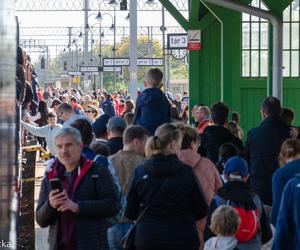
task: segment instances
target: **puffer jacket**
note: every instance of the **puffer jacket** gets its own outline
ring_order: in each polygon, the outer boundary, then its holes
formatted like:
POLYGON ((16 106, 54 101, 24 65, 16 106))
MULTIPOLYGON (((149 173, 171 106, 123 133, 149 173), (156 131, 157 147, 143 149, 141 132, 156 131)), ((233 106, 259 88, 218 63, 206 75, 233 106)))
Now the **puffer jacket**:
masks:
MULTIPOLYGON (((105 218, 106 218, 116 215, 119 209, 119 203, 118 194, 111 175, 106 167, 97 163, 93 163, 82 156, 80 162, 81 169, 80 174, 77 178, 74 187, 75 189, 72 200, 79 204, 79 212, 76 216, 75 226, 76 238, 77 250, 108 250, 107 235, 106 230, 108 226, 105 218)), ((49 180, 61 176, 56 169, 61 169, 62 165, 56 158, 43 179, 36 211, 36 222, 42 227, 49 227, 49 232, 48 241, 50 250, 57 250, 57 237, 59 226, 59 218, 62 213, 51 207, 49 201, 49 194, 51 189, 49 180)))

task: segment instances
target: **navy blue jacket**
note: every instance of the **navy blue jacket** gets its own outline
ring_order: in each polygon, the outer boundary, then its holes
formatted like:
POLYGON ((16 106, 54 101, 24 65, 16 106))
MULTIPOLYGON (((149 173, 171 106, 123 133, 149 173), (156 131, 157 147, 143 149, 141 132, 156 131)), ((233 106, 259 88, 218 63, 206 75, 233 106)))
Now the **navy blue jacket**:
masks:
POLYGON ((284 140, 290 137, 289 133, 290 129, 290 126, 283 122, 280 117, 267 117, 261 124, 260 126, 255 128, 251 129, 248 133, 245 149, 245 157, 249 163, 250 171, 250 181, 251 185, 254 190, 260 197, 264 204, 272 205, 272 176, 278 167, 278 157, 280 150, 282 144, 284 140))
POLYGON ((110 115, 108 116, 112 117, 116 115, 116 112, 114 104, 112 100, 107 100, 103 102, 102 107, 103 110, 105 114, 110 115))
POLYGON ((276 228, 276 225, 281 199, 284 188, 287 182, 297 174, 300 173, 300 160, 295 160, 291 162, 290 162, 284 166, 284 167, 277 170, 276 171, 273 176, 272 180, 273 200, 272 210, 271 217, 271 222, 276 228))
POLYGON ((275 235, 272 250, 300 250, 300 189, 300 174, 298 174, 288 182, 284 190, 279 212, 275 235))
POLYGON ((143 91, 138 97, 136 102, 136 106, 133 124, 141 126, 148 130, 151 135, 154 135, 156 128, 165 123, 171 122, 170 104, 164 94, 160 89, 156 88, 148 88, 143 91))
POLYGON ((135 242, 135 246, 156 249, 158 248, 163 249, 195 249, 199 244, 197 229, 194 222, 206 216, 207 210, 206 202, 200 186, 194 176, 192 168, 179 161, 176 155, 165 156, 160 154, 153 156, 142 165, 135 169, 134 176, 129 188, 125 216, 135 221, 140 213, 150 201, 150 206, 136 227, 135 242), (160 185, 163 185, 160 190, 160 185))

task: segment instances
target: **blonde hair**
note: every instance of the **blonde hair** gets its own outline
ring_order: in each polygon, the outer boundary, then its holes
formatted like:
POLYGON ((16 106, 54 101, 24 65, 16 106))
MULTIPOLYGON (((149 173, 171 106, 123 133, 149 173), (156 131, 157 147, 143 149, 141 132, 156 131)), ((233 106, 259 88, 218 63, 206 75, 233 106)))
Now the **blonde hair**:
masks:
POLYGON ((288 139, 284 141, 281 147, 280 153, 278 159, 279 157, 279 164, 281 167, 285 165, 287 163, 287 159, 292 158, 299 158, 300 156, 300 141, 297 139, 288 139))
POLYGON ((191 148, 191 146, 192 142, 196 142, 196 143, 200 141, 200 136, 199 138, 198 133, 196 129, 190 126, 182 124, 178 124, 179 129, 180 128, 182 135, 182 140, 181 149, 187 149, 191 148))
POLYGON ((181 135, 179 128, 175 124, 169 123, 165 123, 157 128, 155 132, 155 135, 150 137, 147 141, 145 148, 145 153, 146 157, 150 157, 155 154, 169 154, 168 149, 167 149, 169 144, 174 140, 176 140, 180 139, 181 135))
POLYGON ((226 205, 222 205, 215 210, 212 215, 210 228, 212 232, 216 235, 229 236, 235 235, 239 227, 240 223, 240 218, 239 216, 232 206, 226 205))

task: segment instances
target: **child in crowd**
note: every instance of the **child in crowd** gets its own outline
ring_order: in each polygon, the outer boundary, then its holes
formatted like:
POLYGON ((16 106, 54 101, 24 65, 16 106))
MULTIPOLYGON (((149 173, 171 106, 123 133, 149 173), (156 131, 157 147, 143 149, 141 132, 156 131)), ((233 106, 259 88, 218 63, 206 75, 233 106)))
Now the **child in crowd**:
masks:
POLYGON ((212 215, 211 225, 210 228, 217 237, 210 238, 205 244, 204 250, 237 250, 236 246, 237 246, 238 242, 235 237, 237 231, 240 224, 240 220, 239 216, 236 212, 233 207, 226 205, 222 205, 216 209, 212 215))
POLYGON ((162 85, 163 74, 160 69, 155 68, 151 68, 146 74, 144 82, 145 89, 138 97, 136 102, 136 106, 134 119, 133 124, 142 126, 149 131, 149 133, 153 135, 157 127, 165 123, 171 122, 171 117, 170 106, 169 102, 164 94, 161 90, 162 85))
POLYGON ((238 156, 235 156, 228 159, 225 165, 224 176, 227 181, 218 191, 216 197, 215 195, 210 205, 205 233, 205 238, 206 240, 214 236, 213 232, 209 228, 212 212, 222 205, 232 205, 239 214, 241 219, 241 223, 237 233, 236 234, 236 238, 238 241, 238 250, 261 250, 261 246, 272 238, 272 233, 268 219, 264 210, 263 205, 259 197, 247 183, 249 175, 248 166, 247 162, 242 158, 238 156))

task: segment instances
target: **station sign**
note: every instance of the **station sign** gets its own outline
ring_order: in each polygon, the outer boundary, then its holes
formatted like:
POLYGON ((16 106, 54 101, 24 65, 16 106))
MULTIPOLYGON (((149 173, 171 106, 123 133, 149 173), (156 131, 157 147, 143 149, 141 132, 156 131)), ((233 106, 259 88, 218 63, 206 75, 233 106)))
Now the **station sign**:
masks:
MULTIPOLYGON (((110 58, 103 58, 103 64, 105 67, 110 66, 110 67, 115 66, 129 66, 130 64, 130 59, 128 58, 114 58, 116 59, 110 58)), ((162 66, 163 64, 163 59, 161 58, 138 58, 137 61, 137 65, 140 66, 162 66)))
POLYGON ((61 73, 60 78, 69 78, 71 76, 68 74, 62 74, 61 73))
POLYGON ((128 58, 103 58, 103 66, 129 66, 130 64, 130 59, 128 58))
POLYGON ((78 71, 68 71, 68 75, 71 76, 81 76, 82 74, 82 72, 78 71))
POLYGON ((137 61, 138 66, 162 66, 163 64, 163 59, 161 58, 138 58, 137 61))
POLYGON ((121 73, 122 71, 122 67, 111 67, 105 66, 107 67, 103 67, 103 72, 114 72, 115 69, 115 72, 121 73))
POLYGON ((171 50, 178 49, 186 49, 188 44, 188 38, 186 33, 175 33, 173 34, 167 34, 167 49, 171 50))
POLYGON ((97 72, 101 71, 101 68, 97 66, 81 66, 80 69, 81 72, 97 72))

